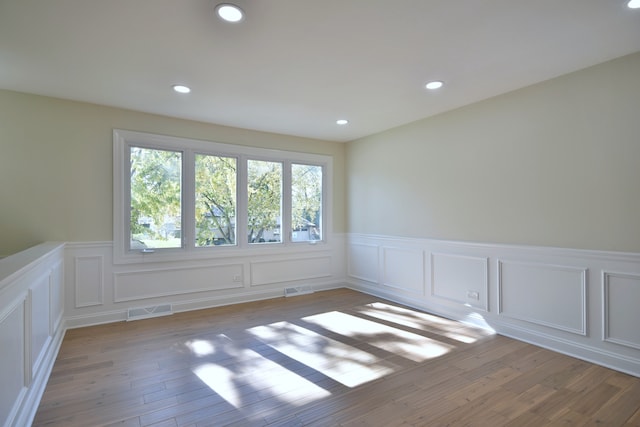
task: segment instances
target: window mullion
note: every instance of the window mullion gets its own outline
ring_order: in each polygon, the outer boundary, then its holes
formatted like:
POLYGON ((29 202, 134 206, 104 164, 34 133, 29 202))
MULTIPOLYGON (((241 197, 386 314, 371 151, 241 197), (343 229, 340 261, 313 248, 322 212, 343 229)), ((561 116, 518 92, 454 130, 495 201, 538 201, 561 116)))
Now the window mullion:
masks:
POLYGON ((285 160, 283 167, 283 201, 281 227, 282 227, 281 234, 283 237, 283 244, 290 244, 292 240, 291 232, 292 234, 291 220, 292 208, 291 197, 292 193, 291 188, 292 183, 291 170, 291 161, 285 160))
POLYGON ((182 196, 182 229, 181 233, 183 246, 188 252, 195 248, 195 153, 191 150, 183 150, 183 164, 182 187, 183 191, 182 196))
POLYGON ((236 218, 236 240, 239 248, 244 248, 248 247, 248 193, 247 189, 248 181, 247 156, 242 155, 238 157, 237 173, 236 176, 237 181, 236 188, 237 205, 236 218))
POLYGON ((130 239, 131 231, 131 183, 130 176, 131 154, 131 144, 125 143, 121 152, 123 157, 122 164, 122 168, 119 172, 119 177, 122 181, 122 191, 124 215, 123 230, 122 238, 125 246, 123 254, 131 250, 131 243, 130 239))

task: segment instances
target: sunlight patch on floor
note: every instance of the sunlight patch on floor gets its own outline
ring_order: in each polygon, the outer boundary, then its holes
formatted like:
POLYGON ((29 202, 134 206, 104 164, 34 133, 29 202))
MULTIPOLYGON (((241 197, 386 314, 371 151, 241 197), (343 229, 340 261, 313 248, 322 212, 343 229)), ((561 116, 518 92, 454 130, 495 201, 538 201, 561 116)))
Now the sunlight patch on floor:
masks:
POLYGON ((305 378, 249 349, 243 349, 240 354, 241 360, 224 366, 214 363, 204 363, 193 368, 193 372, 212 390, 222 397, 229 403, 238 409, 243 406, 242 396, 247 394, 247 389, 262 393, 266 393, 270 396, 290 404, 301 405, 329 396, 330 393, 305 378))
POLYGON ((211 342, 207 340, 198 339, 194 339, 186 342, 185 344, 189 349, 192 353, 198 357, 204 357, 213 354, 215 350, 211 342))
POLYGON ((212 363, 205 363, 194 368, 193 371, 208 387, 219 395, 232 405, 238 409, 241 405, 241 396, 234 381, 235 374, 225 367, 212 363))
POLYGON ((315 324, 333 332, 362 340, 373 346, 416 362, 420 362, 443 355, 450 351, 454 347, 429 338, 400 329, 340 312, 334 311, 306 317, 301 320, 315 324))
POLYGON ((382 320, 417 329, 432 331, 448 338, 468 344, 476 342, 481 337, 487 334, 485 331, 468 331, 469 327, 458 322, 422 312, 378 302, 354 309, 359 313, 382 320))
POLYGON ((335 340, 325 337, 307 329, 288 322, 279 322, 268 325, 251 328, 248 332, 278 351, 349 387, 354 387, 387 375, 393 373, 395 366, 369 353, 335 340))

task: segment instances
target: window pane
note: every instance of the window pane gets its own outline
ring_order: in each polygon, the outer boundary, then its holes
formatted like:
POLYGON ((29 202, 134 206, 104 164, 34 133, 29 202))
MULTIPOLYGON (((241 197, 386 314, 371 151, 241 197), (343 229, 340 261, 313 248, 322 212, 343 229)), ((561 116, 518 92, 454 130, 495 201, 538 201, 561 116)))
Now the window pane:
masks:
POLYGON ((268 243, 281 242, 282 176, 282 164, 277 162, 248 160, 248 176, 247 182, 248 202, 247 211, 248 243, 268 243))
POLYGON ((181 218, 181 188, 182 156, 181 152, 135 147, 131 146, 130 151, 130 249, 135 250, 147 248, 182 248, 181 231, 182 227, 181 218))
POLYGON ((218 245, 236 245, 236 204, 237 162, 236 158, 207 155, 195 155, 195 192, 196 204, 195 208, 196 246, 200 247, 218 245))
POLYGON ((322 166, 298 164, 292 164, 292 216, 291 220, 292 228, 292 241, 296 242, 318 240, 322 239, 321 223, 322 207, 322 166))
POLYGON ((195 185, 196 199, 195 214, 196 237, 195 246, 206 246, 236 245, 236 204, 237 160, 233 157, 225 157, 196 154, 195 159, 195 173, 196 181, 195 185))

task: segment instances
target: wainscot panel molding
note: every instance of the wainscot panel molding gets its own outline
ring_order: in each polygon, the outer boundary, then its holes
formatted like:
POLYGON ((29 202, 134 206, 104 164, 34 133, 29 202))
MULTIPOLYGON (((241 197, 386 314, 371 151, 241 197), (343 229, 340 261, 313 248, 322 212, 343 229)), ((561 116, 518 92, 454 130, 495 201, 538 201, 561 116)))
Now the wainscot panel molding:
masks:
POLYGON ((137 262, 113 263, 113 242, 89 242, 67 243, 65 247, 65 285, 67 289, 65 305, 65 325, 72 328, 125 320, 129 309, 153 307, 170 303, 173 312, 178 312, 283 296, 285 287, 305 285, 314 290, 330 289, 343 286, 346 275, 345 254, 346 236, 342 234, 332 234, 326 244, 278 246, 242 251, 238 250, 224 251, 205 257, 201 255, 194 259, 186 260, 171 260, 164 254, 150 254, 137 262), (82 304, 72 300, 82 294, 82 304))
POLYGON ((354 278, 364 281, 374 283, 378 283, 379 274, 378 273, 380 263, 379 260, 379 246, 372 244, 362 244, 354 242, 348 246, 348 276, 354 278))
POLYGON ((602 279, 603 293, 603 340, 620 345, 640 350, 640 307, 640 275, 609 272, 604 270, 602 279))
POLYGON ((636 308, 640 297, 640 254, 542 247, 463 242, 357 234, 348 234, 347 239, 347 281, 351 288, 453 319, 490 329, 502 334, 640 377, 640 311, 636 308), (417 289, 427 289, 422 295, 417 289))
POLYGON ((382 284, 384 287, 391 288, 397 292, 405 293, 411 295, 422 296, 425 294, 424 265, 423 261, 424 254, 422 250, 417 250, 409 248, 382 246, 382 284))
POLYGON ((103 271, 104 259, 102 255, 96 256, 79 256, 75 258, 75 275, 78 279, 76 283, 83 283, 83 287, 75 287, 75 308, 83 307, 94 306, 103 304, 103 271))
POLYGON ((285 283, 293 281, 301 281, 313 279, 318 279, 331 277, 331 267, 332 257, 330 253, 322 251, 312 257, 289 257, 286 259, 281 259, 254 261, 250 263, 251 278, 250 282, 252 286, 259 286, 277 283, 285 283))
POLYGON ((0 426, 26 426, 31 424, 52 368, 64 335, 63 260, 64 252, 62 243, 44 243, 0 260, 0 353, 0 426))
POLYGON ((465 256, 442 253, 431 253, 430 261, 431 265, 431 296, 436 299, 440 298, 460 304, 466 304, 488 312, 489 279, 488 274, 488 265, 489 259, 485 257, 465 256))
POLYGON ((498 260, 498 311, 500 315, 546 326, 582 335, 587 335, 586 324, 586 285, 587 269, 556 265, 498 260))
POLYGON ((205 266, 200 265, 190 266, 161 267, 152 269, 145 265, 145 269, 113 272, 114 302, 122 302, 139 300, 157 297, 165 297, 175 295, 189 294, 211 290, 219 290, 243 287, 243 264, 223 264, 225 265, 205 266))

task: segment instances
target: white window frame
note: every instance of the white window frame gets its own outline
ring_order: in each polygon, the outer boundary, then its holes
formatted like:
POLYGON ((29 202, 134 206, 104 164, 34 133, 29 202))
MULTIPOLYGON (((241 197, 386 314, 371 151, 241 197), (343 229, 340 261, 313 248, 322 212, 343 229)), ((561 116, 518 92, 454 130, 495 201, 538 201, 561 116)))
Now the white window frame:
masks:
POLYGON ((114 263, 131 263, 147 261, 157 261, 184 260, 287 252, 305 250, 312 251, 327 244, 332 226, 333 169, 331 156, 309 153, 260 148, 123 130, 113 129, 113 169, 114 173, 113 200, 113 241, 114 263), (182 248, 158 249, 146 252, 130 249, 129 217, 130 213, 130 176, 129 155, 131 146, 182 152, 182 248), (237 158, 236 245, 195 247, 195 154, 213 155, 237 158), (250 244, 247 240, 247 163, 248 159, 281 162, 283 166, 283 193, 281 230, 282 242, 265 244, 250 244), (291 240, 291 163, 319 166, 323 167, 321 227, 322 239, 317 241, 295 242, 291 240))

